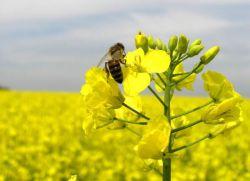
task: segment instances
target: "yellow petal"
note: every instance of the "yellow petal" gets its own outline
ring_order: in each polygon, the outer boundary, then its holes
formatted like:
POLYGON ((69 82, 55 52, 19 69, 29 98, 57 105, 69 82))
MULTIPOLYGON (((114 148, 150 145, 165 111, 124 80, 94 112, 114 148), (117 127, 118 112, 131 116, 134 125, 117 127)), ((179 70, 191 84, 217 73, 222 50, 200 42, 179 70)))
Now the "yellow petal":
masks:
POLYGON ((159 116, 158 118, 152 119, 146 127, 146 131, 136 147, 137 155, 143 159, 161 159, 169 143, 169 139, 171 130, 170 126, 164 116, 159 116))
POLYGON ((144 57, 144 51, 140 48, 138 49, 137 49, 133 51, 127 53, 125 58, 126 60, 126 65, 134 66, 136 65, 140 65, 141 63, 141 61, 144 57))
POLYGON ((165 51, 161 50, 150 50, 145 56, 143 60, 142 58, 141 66, 147 71, 145 72, 152 73, 160 73, 164 72, 168 69, 170 62, 170 57, 165 51))
POLYGON ((226 78, 226 77, 219 73, 214 71, 208 71, 202 75, 202 77, 204 81, 204 89, 209 93, 210 97, 218 101, 221 100, 228 98, 233 96, 235 92, 232 84, 226 78))
POLYGON ((140 73, 132 71, 130 68, 126 68, 126 70, 124 72, 124 77, 123 86, 125 94, 131 96, 135 96, 137 95, 144 90, 145 90, 150 83, 150 75, 147 73, 140 73))

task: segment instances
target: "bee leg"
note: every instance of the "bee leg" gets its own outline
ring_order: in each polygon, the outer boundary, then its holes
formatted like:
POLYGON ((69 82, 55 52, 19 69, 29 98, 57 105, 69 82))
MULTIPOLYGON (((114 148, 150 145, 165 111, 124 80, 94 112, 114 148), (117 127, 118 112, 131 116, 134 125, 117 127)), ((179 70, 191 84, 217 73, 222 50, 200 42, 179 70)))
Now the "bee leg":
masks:
POLYGON ((118 61, 121 63, 122 64, 126 64, 126 59, 122 59, 118 61))
POLYGON ((109 78, 110 74, 108 66, 108 62, 105 62, 105 70, 107 74, 107 78, 109 78))

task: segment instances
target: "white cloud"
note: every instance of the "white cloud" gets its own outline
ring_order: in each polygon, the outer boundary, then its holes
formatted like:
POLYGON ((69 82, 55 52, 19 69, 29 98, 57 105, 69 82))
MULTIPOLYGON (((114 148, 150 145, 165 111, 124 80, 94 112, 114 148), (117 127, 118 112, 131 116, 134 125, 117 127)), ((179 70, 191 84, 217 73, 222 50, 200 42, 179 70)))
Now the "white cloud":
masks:
POLYGON ((177 4, 181 5, 185 8, 185 4, 203 5, 210 4, 231 4, 250 3, 250 0, 187 0, 153 0, 155 1, 147 0, 140 0, 136 1, 132 0, 117 1, 111 0, 0 0, 0 22, 9 22, 23 20, 51 19, 69 18, 75 16, 84 15, 82 16, 95 15, 105 13, 121 12, 122 11, 126 12, 132 9, 143 9, 149 7, 155 6, 162 7, 166 7, 171 4, 177 4))
MULTIPOLYGON (((138 1, 128 0, 124 1, 104 0, 102 1, 96 0, 40 0, 0 0, 0 22, 5 22, 21 20, 40 19, 49 19, 66 18, 81 15, 95 15, 104 13, 108 13, 124 11, 131 9, 131 8, 140 7, 141 5, 146 6, 152 2, 150 0, 138 1)), ((163 0, 158 0, 153 3, 163 2, 163 0)))
POLYGON ((149 14, 134 14, 133 17, 135 19, 136 23, 137 26, 149 32, 155 32, 156 34, 160 34, 164 33, 165 37, 167 32, 168 33, 180 33, 185 32, 188 34, 198 34, 196 33, 203 34, 211 33, 214 31, 227 27, 231 25, 231 23, 225 20, 221 19, 217 17, 213 17, 203 14, 197 12, 185 11, 180 11, 172 10, 167 12, 159 14, 147 15, 149 14))

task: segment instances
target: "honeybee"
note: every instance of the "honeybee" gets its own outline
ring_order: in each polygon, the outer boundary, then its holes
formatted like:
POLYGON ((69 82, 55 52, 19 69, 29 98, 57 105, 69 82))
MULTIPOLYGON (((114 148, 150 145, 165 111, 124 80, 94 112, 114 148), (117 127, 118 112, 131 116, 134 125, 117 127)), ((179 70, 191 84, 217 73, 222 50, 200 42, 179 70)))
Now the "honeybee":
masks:
POLYGON ((97 64, 98 68, 105 60, 105 72, 106 70, 108 77, 111 73, 111 75, 117 83, 121 84, 123 81, 123 75, 121 67, 121 64, 125 64, 126 62, 124 58, 126 54, 125 53, 125 48, 123 44, 121 43, 117 43, 115 44, 109 48, 108 52, 106 53, 100 61, 98 65, 97 64))

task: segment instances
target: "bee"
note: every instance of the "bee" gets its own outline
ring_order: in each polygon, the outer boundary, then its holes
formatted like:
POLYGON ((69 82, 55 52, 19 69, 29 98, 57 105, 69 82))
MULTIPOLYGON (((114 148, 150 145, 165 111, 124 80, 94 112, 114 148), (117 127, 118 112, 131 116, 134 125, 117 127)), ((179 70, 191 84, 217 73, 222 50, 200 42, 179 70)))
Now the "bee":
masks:
POLYGON ((123 75, 121 67, 121 64, 125 64, 126 62, 124 58, 126 54, 125 53, 125 48, 123 44, 121 43, 117 43, 115 44, 109 48, 108 52, 106 53, 100 61, 98 65, 97 64, 98 68, 105 60, 105 71, 107 72, 107 76, 111 75, 117 83, 121 84, 123 81, 123 75))

